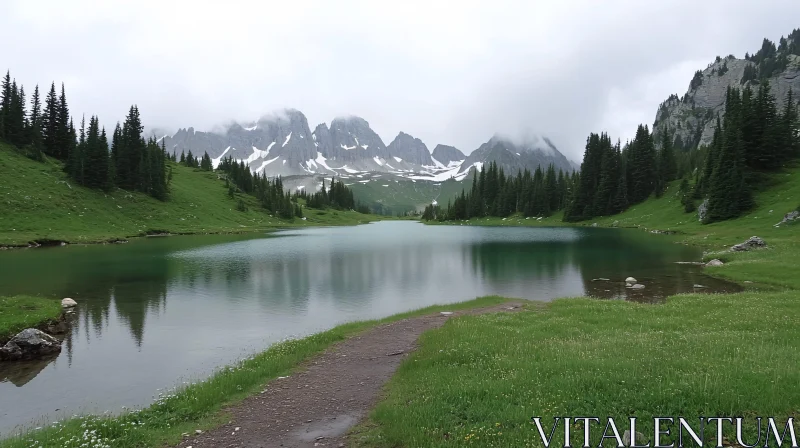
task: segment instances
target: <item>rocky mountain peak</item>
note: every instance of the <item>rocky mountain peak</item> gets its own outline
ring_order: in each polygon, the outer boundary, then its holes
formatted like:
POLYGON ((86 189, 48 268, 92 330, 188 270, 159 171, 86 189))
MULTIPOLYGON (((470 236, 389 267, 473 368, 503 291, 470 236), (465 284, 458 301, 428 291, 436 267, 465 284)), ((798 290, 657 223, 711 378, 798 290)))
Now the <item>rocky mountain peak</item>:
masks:
POLYGON ((380 137, 369 127, 369 123, 362 118, 355 116, 339 117, 332 121, 329 131, 331 139, 331 153, 325 156, 337 160, 353 162, 365 158, 385 158, 389 157, 387 149, 380 137))
POLYGON ((391 156, 402 160, 408 163, 427 166, 433 165, 430 152, 425 144, 421 140, 401 131, 388 146, 388 151, 391 156))
POLYGON ((447 145, 439 144, 433 149, 432 158, 436 161, 447 167, 450 163, 462 161, 466 159, 466 155, 455 147, 447 145))

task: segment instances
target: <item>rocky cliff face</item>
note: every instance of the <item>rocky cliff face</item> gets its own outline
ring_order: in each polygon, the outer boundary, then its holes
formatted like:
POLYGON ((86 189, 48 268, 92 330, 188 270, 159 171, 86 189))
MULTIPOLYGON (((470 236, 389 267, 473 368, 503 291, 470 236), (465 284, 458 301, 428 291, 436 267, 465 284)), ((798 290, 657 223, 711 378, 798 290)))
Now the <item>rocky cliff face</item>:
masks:
POLYGON ((452 146, 439 144, 433 149, 432 158, 443 165, 446 166, 453 162, 459 162, 466 159, 466 155, 456 148, 452 146))
POLYGON ((348 117, 344 118, 335 118, 331 123, 329 131, 332 146, 330 154, 322 153, 325 157, 344 162, 353 162, 376 157, 384 159, 390 157, 387 148, 379 136, 370 127, 367 121, 359 117, 348 117))
MULTIPOLYGON (((653 126, 653 131, 658 134, 669 132, 676 147, 687 149, 711 143, 717 115, 724 115, 726 89, 730 86, 741 88, 749 84, 756 90, 759 80, 750 80, 742 82, 746 70, 755 70, 757 66, 755 62, 730 56, 716 61, 694 77, 684 97, 673 95, 660 105, 653 126)), ((772 92, 779 104, 783 103, 790 88, 800 94, 800 56, 793 54, 786 54, 787 65, 785 69, 778 71, 767 78, 772 92)))
POLYGON ((421 140, 401 131, 390 144, 387 148, 392 157, 399 159, 397 162, 404 161, 408 163, 424 166, 429 166, 433 165, 430 152, 425 144, 421 140))

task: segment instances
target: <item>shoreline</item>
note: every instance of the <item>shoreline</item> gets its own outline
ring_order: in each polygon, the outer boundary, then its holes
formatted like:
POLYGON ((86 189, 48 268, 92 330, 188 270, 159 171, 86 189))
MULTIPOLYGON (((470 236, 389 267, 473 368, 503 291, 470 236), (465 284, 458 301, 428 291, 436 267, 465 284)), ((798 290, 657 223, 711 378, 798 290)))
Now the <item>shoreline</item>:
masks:
POLYGON ((0 244, 0 250, 13 250, 63 247, 77 245, 97 245, 126 244, 133 240, 139 240, 148 238, 190 236, 219 235, 242 235, 262 233, 271 233, 286 230, 309 228, 337 227, 361 225, 393 219, 389 217, 382 217, 378 215, 363 215, 372 218, 362 222, 341 224, 310 221, 310 225, 285 225, 239 230, 200 231, 194 232, 190 231, 184 232, 159 231, 159 233, 149 233, 118 237, 111 237, 94 240, 71 241, 67 239, 57 239, 41 238, 26 243, 12 244, 0 244))
POLYGON ((434 305, 373 320, 356 321, 342 324, 325 331, 309 335, 299 339, 290 339, 273 344, 265 350, 258 352, 235 363, 220 367, 207 378, 184 386, 171 387, 168 392, 161 393, 152 405, 114 416, 102 415, 88 415, 73 417, 50 426, 34 430, 33 423, 24 428, 19 428, 0 437, 0 448, 28 447, 33 436, 42 441, 46 447, 48 442, 62 443, 74 435, 79 437, 94 427, 98 432, 109 430, 119 434, 132 428, 147 433, 135 435, 137 443, 147 439, 148 444, 134 446, 151 446, 176 445, 185 434, 194 434, 198 427, 205 431, 222 425, 219 412, 260 392, 264 385, 280 377, 294 374, 302 364, 337 343, 361 334, 380 325, 444 311, 464 311, 500 305, 513 300, 498 296, 485 296, 462 302, 444 305, 434 305), (150 421, 153 425, 145 425, 144 421, 150 421))
MULTIPOLYGON (((337 342, 347 339, 382 323, 395 321, 407 317, 437 310, 467 309, 488 301, 494 303, 506 302, 513 299, 493 296, 444 306, 437 306, 395 315, 376 321, 356 322, 345 324, 324 332, 314 334, 301 339, 279 343, 236 364, 223 367, 209 377, 169 395, 169 400, 161 400, 140 410, 114 417, 94 416, 81 417, 65 421, 62 431, 78 434, 80 425, 122 425, 151 414, 155 418, 163 413, 169 413, 172 406, 189 399, 195 395, 197 390, 216 389, 213 402, 207 403, 193 415, 180 416, 185 419, 171 423, 171 427, 154 429, 152 442, 144 446, 158 446, 178 443, 184 433, 191 433, 197 428, 215 428, 222 424, 219 411, 257 393, 266 384, 278 377, 292 372, 305 361, 315 356, 337 342), (271 359, 278 355, 291 356, 291 360, 281 365, 281 369, 251 380, 253 385, 250 389, 241 389, 238 385, 234 388, 229 378, 244 370, 248 370, 250 363, 260 359, 271 359), (309 343, 315 348, 299 357, 285 352, 296 345, 305 347, 309 343)), ((734 282, 742 287, 744 292, 728 294, 715 294, 720 300, 737 301, 762 283, 746 283, 746 279, 740 275, 719 275, 719 271, 728 268, 739 259, 749 257, 773 259, 780 256, 780 250, 761 249, 742 253, 726 252, 726 264, 721 267, 703 269, 704 274, 734 282)), ((536 307, 537 311, 548 312, 554 307, 568 306, 579 309, 591 305, 585 297, 572 298, 561 298, 540 306, 527 304, 525 308, 536 307)), ((703 242, 694 234, 682 231, 675 243, 688 244, 712 250, 712 244, 703 242)), ((21 437, 0 440, 0 447, 7 448, 22 446, 21 437)), ((54 428, 47 428, 40 431, 23 433, 26 437, 49 437, 54 428)), ((669 297, 666 304, 675 301, 680 303, 690 299, 695 295, 683 295, 669 297)), ((617 305, 623 310, 635 310, 639 304, 626 303, 617 305)), ((538 222, 525 227, 553 227, 552 223, 538 222)), ((716 254, 705 251, 701 259, 710 258, 716 254)), ((570 223, 560 227, 589 227, 570 223)), ((781 286, 764 282, 766 286, 777 289, 781 286)), ((503 223, 502 226, 514 226, 513 223, 503 223)), ((642 230, 641 226, 625 228, 642 230)))

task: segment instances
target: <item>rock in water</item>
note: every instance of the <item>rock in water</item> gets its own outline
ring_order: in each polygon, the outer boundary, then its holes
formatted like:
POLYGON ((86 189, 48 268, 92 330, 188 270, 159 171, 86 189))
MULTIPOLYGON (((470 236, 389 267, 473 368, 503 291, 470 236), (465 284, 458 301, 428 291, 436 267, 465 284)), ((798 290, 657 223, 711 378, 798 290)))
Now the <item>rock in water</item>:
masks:
POLYGON ((633 284, 637 282, 637 279, 636 279, 632 277, 627 277, 625 280, 626 283, 631 283, 633 284))
POLYGON ((35 359, 61 351, 61 345, 59 341, 53 337, 37 329, 29 328, 19 333, 10 340, 4 347, 0 348, 0 360, 28 360, 35 359))
POLYGON ((735 245, 730 248, 731 251, 748 251, 754 248, 762 248, 768 245, 760 238, 756 236, 753 236, 746 241, 735 245))
POLYGON ((724 264, 721 260, 717 259, 713 259, 706 263, 705 266, 721 266, 724 264))
POLYGON ((635 284, 630 288, 633 289, 644 289, 645 287, 645 285, 641 284, 635 284))
POLYGON ((64 298, 63 300, 62 298, 61 306, 64 308, 69 308, 77 306, 77 302, 71 298, 64 298))
POLYGON ((702 223, 705 219, 707 214, 708 204, 708 199, 706 199, 698 206, 697 210, 698 214, 698 220, 702 223))

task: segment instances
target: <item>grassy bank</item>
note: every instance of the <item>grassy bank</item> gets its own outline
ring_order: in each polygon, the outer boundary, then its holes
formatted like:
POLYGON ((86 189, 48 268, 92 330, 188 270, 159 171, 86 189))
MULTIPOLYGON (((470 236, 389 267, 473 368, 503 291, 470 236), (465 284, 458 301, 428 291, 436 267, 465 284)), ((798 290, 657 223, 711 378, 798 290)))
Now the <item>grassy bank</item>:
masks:
MULTIPOLYGON (((652 441, 652 416, 745 416, 773 416, 784 418, 800 413, 800 374, 795 367, 800 363, 800 301, 797 294, 800 289, 800 224, 772 227, 800 202, 800 173, 796 169, 777 178, 771 188, 756 195, 759 206, 741 219, 702 226, 692 214, 684 214, 675 195, 677 188, 673 184, 662 198, 649 200, 619 215, 579 224, 679 231, 685 243, 701 245, 707 249, 705 258, 719 258, 727 263, 706 272, 742 283, 749 290, 737 294, 681 295, 668 298, 665 305, 655 306, 624 302, 565 298, 523 313, 464 317, 423 335, 420 349, 405 362, 387 387, 386 397, 373 412, 371 420, 357 429, 352 439, 360 446, 541 446, 541 441, 530 417, 541 416, 548 433, 554 416, 611 416, 622 422, 630 416, 644 417, 641 431, 652 441), (728 247, 753 235, 764 237, 770 248, 742 253, 729 252, 728 247)), ((466 225, 563 225, 554 217, 540 221, 514 217, 504 220, 493 218, 460 223, 466 225)), ((745 431, 747 444, 757 440, 752 424, 745 431)), ((572 444, 582 444, 582 430, 574 427, 572 444)), ((593 428, 593 447, 599 443, 602 429, 593 428)), ((557 446, 563 442, 563 428, 556 431, 557 446)), ((714 439, 715 426, 706 433, 706 440, 714 439)), ((735 435, 732 427, 724 429, 732 442, 735 435)))
POLYGON ((374 321, 350 323, 301 339, 276 344, 266 351, 233 366, 222 369, 206 381, 194 384, 172 393, 161 396, 157 402, 145 409, 114 417, 83 417, 71 419, 52 426, 0 442, 0 448, 18 448, 36 446, 65 448, 110 446, 116 448, 139 447, 156 447, 178 443, 182 433, 213 427, 228 419, 220 411, 223 407, 239 401, 249 395, 261 390, 267 382, 279 376, 289 375, 297 365, 339 341, 379 324, 443 310, 454 310, 488 306, 503 303, 508 299, 497 297, 485 297, 467 302, 443 306, 434 306, 374 321))
POLYGON ((3 343, 25 328, 36 327, 52 319, 58 318, 62 311, 59 301, 51 298, 47 298, 32 296, 14 296, 12 297, 0 297, 0 343, 3 343))
MULTIPOLYGON (((796 368, 800 359, 800 339, 796 330, 800 324, 800 309, 796 292, 766 293, 747 292, 733 295, 686 295, 673 297, 663 306, 584 299, 561 299, 541 309, 520 313, 461 317, 423 335, 420 349, 404 362, 388 386, 385 400, 374 410, 371 422, 361 427, 352 438, 361 446, 409 447, 466 446, 541 446, 530 417, 541 416, 548 433, 554 416, 612 416, 622 423, 630 416, 643 417, 640 431, 652 440, 652 416, 685 416, 695 423, 698 416, 796 416, 800 405, 800 373, 796 368)), ((580 445, 583 433, 575 428, 571 443, 580 445)), ((597 446, 603 429, 594 428, 592 446, 597 446)), ((756 438, 751 427, 746 438, 751 444, 756 438)), ((562 428, 555 435, 563 441, 562 428)), ((725 432, 732 439, 730 427, 725 432)))
POLYGON ((15 173, 4 177, 0 187, 0 245, 25 245, 33 241, 65 241, 73 243, 87 243, 129 238, 151 233, 234 233, 267 230, 277 228, 328 225, 352 225, 377 220, 381 217, 348 211, 319 210, 305 209, 306 220, 284 221, 267 214, 251 195, 237 195, 237 199, 231 199, 224 184, 215 173, 205 172, 172 164, 173 176, 170 185, 170 199, 164 203, 142 194, 118 189, 108 193, 84 188, 73 184, 64 174, 61 163, 52 161, 41 163, 33 161, 19 154, 7 145, 0 143, 0 173, 15 173), (239 197, 247 204, 247 211, 237 211, 236 206, 239 197))

